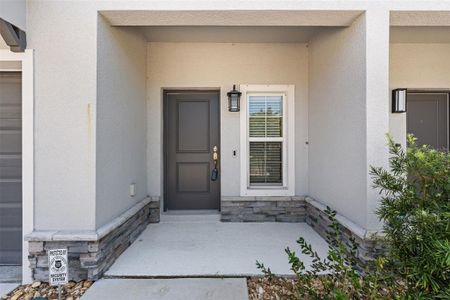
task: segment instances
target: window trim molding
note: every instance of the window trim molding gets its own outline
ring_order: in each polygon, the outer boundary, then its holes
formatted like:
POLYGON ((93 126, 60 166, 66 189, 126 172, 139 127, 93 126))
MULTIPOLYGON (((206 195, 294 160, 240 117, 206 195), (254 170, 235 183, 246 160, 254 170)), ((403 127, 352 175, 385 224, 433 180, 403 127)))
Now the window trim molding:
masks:
POLYGON ((269 85, 241 84, 239 88, 242 93, 241 99, 240 122, 240 164, 241 168, 240 173, 240 196, 295 196, 295 85, 269 85), (249 187, 248 178, 249 165, 248 154, 248 120, 247 103, 249 94, 259 94, 263 94, 272 93, 285 94, 283 113, 283 117, 287 118, 287 122, 284 121, 283 128, 285 135, 285 139, 283 166, 283 173, 284 177, 282 186, 273 186, 249 187))
MULTIPOLYGON (((282 137, 250 137, 249 134, 250 122, 250 118, 248 109, 247 110, 245 112, 247 130, 244 132, 246 139, 246 144, 247 148, 251 142, 281 142, 283 146, 282 147, 282 181, 281 185, 263 185, 263 184, 259 186, 255 185, 251 187, 250 181, 250 177, 246 173, 247 185, 247 189, 251 190, 260 189, 286 189, 288 176, 287 171, 286 159, 288 151, 287 146, 287 128, 288 124, 284 120, 288 120, 286 108, 288 104, 288 97, 287 93, 281 92, 246 92, 246 104, 248 108, 247 104, 249 96, 278 96, 282 97, 282 137)), ((247 170, 250 170, 250 160, 248 156, 246 158, 246 164, 247 170)))

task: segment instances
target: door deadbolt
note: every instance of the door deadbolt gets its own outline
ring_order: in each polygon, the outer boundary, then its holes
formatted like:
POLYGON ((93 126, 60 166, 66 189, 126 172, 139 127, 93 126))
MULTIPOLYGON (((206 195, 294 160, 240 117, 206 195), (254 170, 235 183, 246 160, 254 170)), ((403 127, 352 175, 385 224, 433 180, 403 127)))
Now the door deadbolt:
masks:
POLYGON ((216 162, 217 162, 218 158, 218 152, 217 154, 218 149, 217 146, 214 146, 213 149, 213 161, 216 162))

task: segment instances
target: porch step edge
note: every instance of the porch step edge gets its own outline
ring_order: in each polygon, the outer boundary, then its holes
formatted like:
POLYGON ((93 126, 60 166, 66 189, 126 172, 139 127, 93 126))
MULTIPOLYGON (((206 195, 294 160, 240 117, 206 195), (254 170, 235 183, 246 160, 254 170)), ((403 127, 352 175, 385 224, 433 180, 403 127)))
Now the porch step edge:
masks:
POLYGON ((201 223, 216 222, 220 222, 220 217, 221 217, 220 213, 216 213, 212 214, 161 214, 160 219, 160 223, 201 223))

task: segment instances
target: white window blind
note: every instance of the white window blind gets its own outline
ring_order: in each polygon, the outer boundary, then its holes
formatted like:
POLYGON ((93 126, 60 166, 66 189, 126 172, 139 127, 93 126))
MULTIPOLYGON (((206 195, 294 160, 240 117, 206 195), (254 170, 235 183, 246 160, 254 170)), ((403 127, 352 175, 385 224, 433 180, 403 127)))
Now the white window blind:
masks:
POLYGON ((261 186, 283 186, 283 177, 284 171, 283 156, 285 144, 284 124, 284 95, 269 95, 249 95, 248 100, 248 150, 249 159, 248 163, 249 169, 249 176, 248 181, 250 187, 261 186))

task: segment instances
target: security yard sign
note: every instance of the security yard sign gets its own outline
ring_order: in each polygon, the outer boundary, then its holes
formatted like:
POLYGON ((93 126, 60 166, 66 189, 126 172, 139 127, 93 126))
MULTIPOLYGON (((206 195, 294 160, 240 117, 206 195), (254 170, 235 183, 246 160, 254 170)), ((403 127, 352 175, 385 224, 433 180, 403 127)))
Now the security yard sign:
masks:
POLYGON ((51 286, 62 285, 68 283, 68 268, 67 249, 54 249, 48 250, 49 272, 49 282, 51 286))

